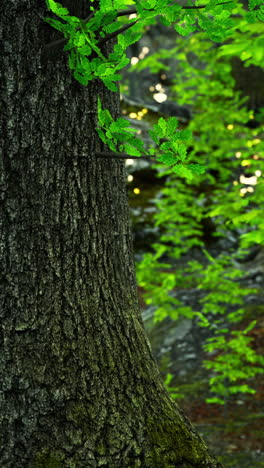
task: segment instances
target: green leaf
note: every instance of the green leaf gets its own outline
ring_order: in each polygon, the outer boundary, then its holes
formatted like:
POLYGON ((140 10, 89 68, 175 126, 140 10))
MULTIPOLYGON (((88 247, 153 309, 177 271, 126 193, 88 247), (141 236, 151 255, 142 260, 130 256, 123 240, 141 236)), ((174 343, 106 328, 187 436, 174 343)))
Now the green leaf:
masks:
POLYGON ((100 10, 103 12, 111 11, 113 9, 113 5, 112 0, 100 0, 100 10))
POLYGON ((82 85, 86 86, 89 80, 89 77, 86 76, 81 74, 77 71, 75 69, 74 74, 74 76, 76 80, 80 82, 82 85))
POLYGON ((168 132, 169 135, 173 135, 175 133, 178 126, 178 122, 176 118, 177 117, 170 117, 167 122, 167 126, 168 132))
POLYGON ((130 126, 130 125, 129 121, 124 118, 120 117, 116 120, 116 125, 117 123, 118 127, 125 128, 130 126))
POLYGON ((117 92, 118 90, 117 86, 108 78, 109 79, 105 78, 101 77, 103 78, 101 78, 105 86, 110 90, 114 92, 117 92))
POLYGON ((199 164, 193 164, 191 163, 187 165, 189 169, 193 174, 198 176, 204 174, 206 170, 206 167, 199 164))
POLYGON ((248 49, 246 48, 248 47, 245 41, 241 41, 241 42, 225 45, 221 46, 218 54, 220 58, 220 56, 231 55, 241 55, 242 52, 248 49))
POLYGON ((141 156, 141 152, 137 149, 131 145, 126 143, 123 145, 124 151, 124 152, 128 153, 130 155, 137 156, 141 156))
POLYGON ((243 330, 243 333, 246 334, 254 328, 257 322, 256 320, 255 320, 251 322, 245 330, 243 330))
POLYGON ((90 46, 86 44, 81 47, 78 47, 78 52, 79 54, 89 56, 92 52, 92 50, 90 46))
POLYGON ((61 17, 69 15, 69 11, 58 2, 56 2, 53 0, 46 0, 47 8, 56 14, 61 17))
POLYGON ((164 118, 162 116, 160 119, 159 117, 158 124, 158 125, 163 132, 163 137, 166 133, 167 127, 167 124, 164 118))
POLYGON ((252 10, 257 6, 263 5, 263 0, 248 0, 249 9, 252 10))
POLYGON ((209 403, 213 403, 223 405, 225 404, 225 401, 222 399, 218 397, 214 397, 210 398, 206 398, 206 402, 209 403))
POLYGON ((158 156, 157 160, 164 163, 169 166, 173 166, 178 163, 179 159, 176 155, 171 152, 168 152, 164 154, 158 156))
POLYGON ((68 31, 68 27, 60 21, 54 19, 48 18, 44 18, 44 21, 49 24, 55 29, 59 30, 59 31, 63 32, 63 33, 68 31))
POLYGON ((104 131, 102 129, 98 128, 96 128, 96 129, 101 140, 106 144, 107 142, 108 141, 104 131))
POLYGON ((192 172, 188 167, 188 166, 180 164, 176 164, 178 165, 173 166, 172 171, 176 174, 182 177, 184 177, 190 180, 192 180, 194 176, 192 172))

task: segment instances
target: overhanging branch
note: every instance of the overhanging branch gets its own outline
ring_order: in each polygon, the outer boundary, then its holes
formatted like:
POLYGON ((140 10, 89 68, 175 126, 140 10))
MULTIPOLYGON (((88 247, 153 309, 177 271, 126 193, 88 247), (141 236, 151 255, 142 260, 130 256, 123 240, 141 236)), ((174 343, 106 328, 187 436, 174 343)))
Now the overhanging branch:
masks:
MULTIPOLYGON (((62 46, 66 45, 68 41, 68 38, 63 38, 58 40, 57 40, 45 45, 43 49, 42 56, 42 61, 48 53, 52 50, 62 46)), ((139 21, 139 19, 134 22, 127 24, 118 30, 112 33, 107 35, 103 38, 98 41, 99 46, 114 37, 126 30, 135 24, 139 21)), ((129 15, 137 13, 137 8, 133 7, 127 10, 121 10, 117 13, 117 17, 129 15)), ((207 5, 195 5, 193 6, 182 6, 182 9, 186 10, 193 9, 204 9, 207 5)), ((86 19, 82 20, 83 24, 85 24, 94 16, 95 12, 94 10, 86 19)), ((228 4, 233 2, 232 0, 230 1, 217 3, 215 6, 228 4)), ((75 31, 81 30, 79 26, 75 31)), ((154 10, 149 10, 152 11, 154 10)))
POLYGON ((116 159, 154 159, 154 156, 133 156, 126 153, 120 153, 100 152, 96 152, 95 155, 97 158, 116 159))

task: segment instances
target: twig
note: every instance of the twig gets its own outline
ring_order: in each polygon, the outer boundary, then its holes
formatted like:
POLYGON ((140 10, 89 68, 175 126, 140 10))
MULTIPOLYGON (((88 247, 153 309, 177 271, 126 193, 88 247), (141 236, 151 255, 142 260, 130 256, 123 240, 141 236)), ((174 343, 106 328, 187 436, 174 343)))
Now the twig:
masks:
POLYGON ((103 38, 98 41, 97 45, 100 46, 104 43, 111 39, 115 37, 124 31, 128 29, 138 22, 140 20, 137 20, 133 22, 125 25, 119 29, 115 31, 114 32, 107 35, 103 38))
MULTIPOLYGON (((125 25, 118 30, 114 32, 107 35, 103 38, 98 41, 97 45, 100 46, 112 38, 116 37, 119 34, 128 29, 138 22, 139 20, 139 19, 131 23, 125 25)), ((43 55, 45 55, 51 50, 67 44, 68 40, 68 38, 65 38, 57 40, 45 45, 43 49, 43 55)), ((91 14, 90 17, 86 18, 87 19, 83 21, 84 24, 88 22, 91 17, 91 14)), ((76 31, 81 30, 79 26, 76 30, 76 31)))
POLYGON ((55 41, 49 43, 44 46, 42 53, 43 58, 49 51, 54 49, 63 45, 64 46, 68 42, 68 38, 62 38, 64 39, 59 39, 55 41))
POLYGON ((152 159, 155 157, 151 156, 143 156, 141 157, 137 156, 133 156, 126 153, 115 153, 101 152, 97 152, 96 151, 95 156, 99 158, 118 159, 152 159))

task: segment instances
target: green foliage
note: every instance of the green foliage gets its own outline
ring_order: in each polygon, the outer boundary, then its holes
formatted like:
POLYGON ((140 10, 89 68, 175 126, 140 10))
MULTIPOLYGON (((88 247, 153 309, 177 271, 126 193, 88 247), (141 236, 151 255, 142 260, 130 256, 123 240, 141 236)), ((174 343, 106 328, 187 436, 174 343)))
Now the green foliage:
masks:
MULTIPOLYGON (((245 62, 245 66, 254 65, 258 66, 262 66, 263 62, 264 50, 264 24, 255 24, 257 23, 249 24, 246 19, 240 24, 240 34, 237 34, 237 30, 234 30, 234 32, 231 36, 233 40, 230 44, 226 44, 221 46, 219 56, 237 56, 245 62), (250 42, 250 47, 247 46, 250 42)), ((263 13, 264 15, 264 8, 263 13)))
MULTIPOLYGON (((154 321, 162 321, 168 316, 175 320, 182 315, 199 320, 199 326, 210 328, 213 338, 205 344, 205 350, 213 354, 210 360, 205 360, 204 367, 214 374, 209 380, 210 391, 215 395, 206 401, 223 403, 228 396, 238 393, 253 393, 254 377, 262 372, 263 358, 254 351, 249 335, 250 327, 242 331, 233 329, 240 326, 245 316, 244 297, 257 291, 242 286, 239 280, 246 275, 239 265, 249 246, 264 243, 263 220, 264 184, 262 175, 264 146, 262 137, 263 127, 252 130, 244 126, 255 115, 244 107, 245 100, 234 89, 234 80, 231 74, 230 55, 222 55, 222 48, 212 48, 202 32, 187 38, 174 49, 177 60, 181 62, 181 71, 177 70, 177 79, 173 88, 178 103, 192 105, 194 117, 188 127, 194 135, 188 155, 193 161, 206 166, 206 172, 190 182, 174 175, 170 170, 160 173, 169 176, 162 191, 162 196, 156 203, 159 211, 155 217, 156 225, 160 227, 162 234, 159 243, 153 245, 154 253, 146 253, 137 268, 139 284, 146 290, 145 301, 156 306, 154 321), (238 251, 227 255, 211 255, 206 251, 207 240, 204 236, 212 228, 211 237, 225 238, 228 234, 240 238, 238 251), (184 306, 173 292, 178 288, 194 288, 204 291, 197 310, 184 306), (186 263, 182 260, 180 269, 176 266, 187 252, 191 257, 194 247, 204 253, 204 258, 186 263), (255 176, 255 184, 247 189, 241 178, 241 172, 246 181, 255 176), (191 64, 188 57, 190 52, 196 55, 196 62, 203 65, 196 66, 191 64), (168 262, 163 258, 171 258, 168 262)), ((163 51, 155 54, 154 62, 162 65, 163 51)), ((238 22, 233 33, 234 43, 240 34, 238 22)), ((148 57, 145 65, 150 66, 152 57, 148 57)), ((249 50, 247 37, 244 47, 249 50)), ((240 21, 244 25, 244 15, 240 21)), ((259 22, 260 32, 263 26, 259 22)))
MULTIPOLYGON (((234 4, 230 1, 223 5, 218 5, 215 0, 209 2, 204 10, 198 9, 185 8, 177 4, 171 4, 169 0, 150 0, 142 5, 140 1, 105 0, 100 2, 100 8, 95 10, 92 6, 90 15, 85 21, 69 14, 69 10, 53 0, 46 0, 47 7, 60 20, 53 18, 44 18, 52 27, 60 31, 68 41, 64 47, 64 51, 69 51, 69 67, 73 72, 74 77, 83 85, 87 85, 89 81, 99 78, 110 91, 117 91, 116 82, 120 80, 122 76, 117 72, 126 66, 129 61, 125 54, 127 47, 137 41, 143 34, 144 28, 155 21, 157 17, 167 26, 174 24, 175 29, 182 35, 187 35, 191 32, 203 30, 211 40, 222 41, 231 34, 234 24, 230 17, 234 4), (104 39, 113 34, 117 36, 117 42, 114 46, 112 51, 107 57, 102 53, 100 45, 104 39), (126 18, 119 15, 119 9, 131 4, 135 5, 137 20, 126 18)), ((157 144, 159 129, 165 139, 169 137, 169 141, 160 145, 158 160, 170 167, 178 175, 190 179, 203 173, 205 168, 200 164, 184 164, 187 157, 187 150, 184 140, 190 138, 190 133, 186 136, 181 132, 173 133, 163 118, 153 130, 151 135, 157 144)), ((122 118, 115 122, 108 115, 107 119, 112 128, 106 128, 106 119, 98 131, 99 137, 114 151, 125 151, 129 154, 135 156, 146 154, 140 141, 131 135, 133 131, 122 118), (127 139, 123 144, 119 144, 125 136, 127 139)), ((250 60, 262 60, 262 38, 256 38, 250 60)), ((231 54, 240 44, 233 43, 230 49, 222 49, 221 54, 231 54)), ((245 20, 244 28, 248 28, 248 34, 253 34, 252 25, 245 20)), ((252 0, 250 4, 251 14, 258 5, 257 0, 252 0)), ((176 128, 177 123, 171 120, 168 125, 176 128)), ((149 153, 154 155, 154 147, 149 153)), ((252 24, 252 16, 248 21, 252 24)), ((102 113, 102 108, 97 111, 102 113)))
POLYGON ((231 331, 231 337, 227 338, 223 335, 218 336, 208 339, 207 343, 204 347, 206 351, 211 352, 220 351, 213 360, 204 360, 205 368, 214 370, 215 376, 210 378, 209 382, 212 392, 220 396, 206 399, 207 402, 224 404, 226 398, 233 394, 240 393, 249 393, 254 394, 255 390, 246 383, 235 384, 235 382, 243 382, 247 380, 251 380, 258 374, 264 374, 264 358, 256 353, 249 345, 253 339, 245 335, 256 325, 256 321, 252 321, 250 325, 243 331, 231 331))
MULTIPOLYGON (((142 36, 144 26, 150 24, 157 16, 161 15, 163 21, 168 25, 182 18, 188 24, 190 18, 195 22, 195 12, 189 10, 188 14, 183 11, 180 5, 169 5, 169 0, 163 1, 154 0, 144 3, 144 8, 136 1, 137 14, 138 18, 136 22, 132 20, 125 20, 126 31, 120 26, 124 25, 124 17, 120 21, 117 9, 125 5, 120 1, 108 1, 100 2, 100 9, 92 12, 87 20, 82 20, 70 15, 68 9, 53 0, 46 0, 48 8, 62 21, 51 18, 43 19, 64 34, 68 41, 64 48, 65 51, 69 51, 69 66, 75 78, 83 85, 87 85, 90 80, 98 78, 112 91, 117 91, 116 81, 120 80, 121 76, 116 72, 126 66, 129 60, 125 55, 126 48, 142 36), (113 50, 108 57, 104 56, 100 48, 100 41, 113 33, 117 34, 118 42, 114 45, 113 50), (133 30, 128 28, 133 25, 133 30)), ((186 143, 191 137, 191 133, 187 131, 175 131, 178 125, 176 119, 160 119, 149 134, 158 147, 153 147, 145 150, 140 139, 135 137, 134 132, 125 119, 120 118, 114 121, 107 110, 103 110, 99 100, 98 119, 99 124, 98 133, 103 142, 113 151, 121 151, 134 156, 147 155, 151 156, 157 153, 157 160, 172 168, 173 172, 182 177, 189 179, 196 177, 204 172, 204 168, 201 164, 187 163, 187 148, 186 143), (160 142, 161 138, 169 139, 167 142, 160 142)), ((201 26, 210 35, 214 28, 212 20, 205 14, 198 13, 201 26)), ((225 33, 222 29, 217 28, 220 35, 225 33)), ((215 9, 214 1, 211 8, 215 9)), ((208 6, 208 11, 212 12, 208 6)), ((199 28, 198 23, 195 28, 199 28)))
POLYGON ((170 386, 170 382, 172 381, 173 377, 174 376, 170 373, 168 373, 164 382, 164 385, 167 390, 170 394, 173 399, 179 399, 184 398, 184 396, 183 394, 178 392, 178 389, 179 388, 170 386))
POLYGON ((254 65, 261 67, 263 63, 264 37, 264 24, 260 23, 264 20, 264 6, 262 1, 259 5, 259 0, 249 0, 249 9, 252 11, 246 12, 241 4, 238 4, 233 12, 240 18, 233 23, 233 27, 229 31, 229 39, 228 43, 221 46, 218 55, 219 57, 224 56, 234 56, 238 57, 245 62, 245 66, 254 65), (256 7, 258 8, 254 11, 252 10, 256 7))
MULTIPOLYGON (((117 11, 113 11, 112 6, 110 7, 111 2, 102 2, 101 9, 95 12, 87 22, 70 15, 68 10, 52 0, 46 0, 48 6, 51 11, 64 21, 64 22, 48 18, 43 19, 49 24, 63 33, 68 42, 63 49, 70 52, 69 57, 69 66, 73 71, 74 76, 82 85, 87 85, 90 80, 99 78, 111 91, 117 91, 118 89, 115 82, 120 80, 122 76, 116 72, 126 66, 129 60, 124 53, 127 47, 134 42, 138 40, 142 33, 127 31, 122 35, 107 58, 102 53, 100 47, 100 41, 108 34, 123 26, 123 23, 117 19, 117 11)), ((126 24, 132 24, 131 19, 126 24)))
POLYGON ((99 127, 96 129, 102 141, 109 146, 112 151, 126 151, 126 153, 130 155, 139 156, 146 153, 145 152, 142 141, 133 134, 137 131, 135 129, 131 128, 129 123, 125 118, 120 117, 116 120, 114 120, 110 113, 108 109, 103 109, 102 104, 99 97, 98 100, 98 119, 99 127), (125 141, 125 144, 121 143, 125 141))
POLYGON ((188 164, 187 149, 186 143, 191 139, 191 132, 187 130, 177 130, 178 123, 175 117, 171 117, 166 120, 161 117, 158 122, 148 134, 153 141, 153 145, 149 148, 145 148, 142 140, 134 135, 136 130, 130 127, 129 122, 125 119, 120 117, 115 121, 109 111, 102 108, 102 103, 98 97, 98 121, 99 125, 97 131, 102 141, 113 151, 117 151, 124 152, 129 155, 136 156, 146 155, 147 156, 156 156, 156 159, 170 167, 173 172, 189 179, 193 178, 204 171, 204 167, 199 164, 188 164), (168 141, 160 143, 164 138, 168 141))

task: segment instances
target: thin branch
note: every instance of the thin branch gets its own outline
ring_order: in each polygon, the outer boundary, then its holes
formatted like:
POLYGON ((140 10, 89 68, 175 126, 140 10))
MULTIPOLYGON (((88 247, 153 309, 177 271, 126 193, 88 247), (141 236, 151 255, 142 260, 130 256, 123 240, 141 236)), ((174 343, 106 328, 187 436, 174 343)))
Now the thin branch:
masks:
POLYGON ((68 41, 68 38, 62 38, 64 39, 59 39, 55 41, 49 43, 44 46, 42 53, 43 57, 51 50, 58 48, 58 47, 66 45, 68 41))
POLYGON ((99 158, 118 159, 152 159, 155 157, 151 156, 133 156, 126 153, 115 153, 101 152, 97 152, 96 151, 95 156, 99 158))
MULTIPOLYGON (((100 39, 97 44, 99 46, 106 42, 112 38, 116 37, 118 35, 131 27, 139 21, 139 19, 131 23, 125 25, 118 30, 105 36, 105 37, 100 39)), ((65 38, 57 40, 45 45, 43 49, 43 55, 45 55, 51 50, 59 47, 63 45, 63 46, 67 44, 68 40, 68 38, 65 38)), ((90 17, 86 18, 87 19, 83 21, 84 24, 88 22, 91 17, 91 14, 90 17)), ((75 30, 77 31, 80 29, 79 27, 75 30)))
POLYGON ((118 35, 131 27, 139 21, 139 19, 131 23, 125 25, 119 29, 115 31, 112 33, 108 34, 103 38, 98 41, 97 45, 100 46, 104 43, 113 38, 117 36, 118 35))
POLYGON ((132 9, 126 10, 121 10, 118 12, 117 13, 117 17, 119 17, 128 15, 137 13, 137 9, 134 7, 130 8, 132 9))

